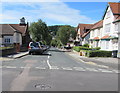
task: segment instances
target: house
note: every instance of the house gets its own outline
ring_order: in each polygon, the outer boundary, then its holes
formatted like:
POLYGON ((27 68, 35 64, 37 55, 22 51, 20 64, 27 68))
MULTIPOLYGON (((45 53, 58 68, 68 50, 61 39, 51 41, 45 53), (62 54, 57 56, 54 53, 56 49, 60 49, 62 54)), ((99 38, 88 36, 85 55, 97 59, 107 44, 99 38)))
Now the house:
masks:
POLYGON ((102 45, 101 46, 101 41, 103 29, 103 20, 98 21, 100 22, 96 22, 90 30, 90 38, 89 41, 90 39, 89 45, 90 43, 90 47, 101 47, 102 45))
POLYGON ((118 23, 120 23, 116 21, 119 19, 120 13, 120 3, 109 2, 103 17, 103 28, 101 42, 101 49, 104 50, 112 50, 110 51, 114 50, 118 50, 118 23))
POLYGON ((82 45, 88 43, 89 43, 90 33, 90 31, 88 31, 92 28, 93 24, 78 24, 76 31, 77 29, 77 35, 76 40, 78 43, 78 45, 82 45))
POLYGON ((117 7, 120 7, 120 3, 113 3, 109 2, 103 17, 103 20, 100 21, 94 24, 93 28, 91 29, 90 36, 90 46, 93 47, 101 47, 101 50, 108 50, 112 51, 114 50, 118 50, 118 30, 120 27, 117 26, 120 24, 120 8, 117 7))
POLYGON ((26 25, 25 20, 25 18, 23 17, 24 18, 20 19, 20 23, 18 24, 0 24, 0 26, 2 29, 1 28, 0 39, 0 44, 3 45, 8 46, 12 44, 13 46, 13 43, 15 47, 17 52, 21 51, 20 50, 20 47, 25 46, 27 46, 30 41, 30 38, 28 28, 28 22, 26 25))

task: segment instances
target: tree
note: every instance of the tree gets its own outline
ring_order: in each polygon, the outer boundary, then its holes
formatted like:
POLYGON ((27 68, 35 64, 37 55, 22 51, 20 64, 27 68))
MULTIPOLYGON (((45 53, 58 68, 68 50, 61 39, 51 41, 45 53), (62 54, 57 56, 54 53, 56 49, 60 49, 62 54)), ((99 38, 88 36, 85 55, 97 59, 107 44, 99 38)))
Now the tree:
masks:
POLYGON ((70 36, 70 27, 68 26, 62 26, 64 27, 60 27, 58 30, 57 35, 57 40, 61 40, 59 41, 64 45, 66 45, 69 40, 70 36))
POLYGON ((58 42, 58 45, 66 45, 69 41, 70 37, 71 38, 74 40, 76 38, 77 32, 76 33, 75 28, 68 25, 64 25, 64 26, 59 27, 59 29, 58 29, 56 38, 58 42))
POLYGON ((35 41, 41 41, 47 44, 50 44, 52 38, 50 34, 48 29, 47 24, 40 19, 36 22, 31 23, 29 28, 31 36, 32 36, 32 40, 35 41))
POLYGON ((71 31, 70 34, 71 38, 75 40, 76 39, 77 31, 76 32, 74 27, 71 27, 71 31))

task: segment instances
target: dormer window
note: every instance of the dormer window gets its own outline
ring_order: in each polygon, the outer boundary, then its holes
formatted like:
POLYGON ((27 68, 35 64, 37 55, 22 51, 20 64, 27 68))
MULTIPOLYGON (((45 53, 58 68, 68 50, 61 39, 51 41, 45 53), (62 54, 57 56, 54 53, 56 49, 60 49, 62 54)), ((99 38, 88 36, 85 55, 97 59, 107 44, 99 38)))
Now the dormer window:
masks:
POLYGON ((105 18, 109 18, 110 16, 110 12, 109 10, 106 14, 107 17, 105 18))

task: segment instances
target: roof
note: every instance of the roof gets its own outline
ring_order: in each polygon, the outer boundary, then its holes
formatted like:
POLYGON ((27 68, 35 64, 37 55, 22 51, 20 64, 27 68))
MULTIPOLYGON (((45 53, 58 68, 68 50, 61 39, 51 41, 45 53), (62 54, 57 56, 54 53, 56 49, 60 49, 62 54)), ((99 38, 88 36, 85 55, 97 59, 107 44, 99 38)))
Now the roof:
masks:
POLYGON ((96 40, 101 38, 97 37, 94 37, 95 38, 92 38, 96 40))
POLYGON ((110 7, 115 18, 115 21, 120 20, 120 2, 108 2, 108 5, 104 14, 103 19, 105 15, 109 6, 110 6, 110 7))
POLYGON ((110 37, 109 35, 105 35, 107 36, 104 36, 100 39, 106 39, 110 37))
POLYGON ((16 30, 21 32, 23 36, 24 35, 25 35, 27 29, 27 25, 14 24, 10 24, 10 26, 11 26, 16 30))
POLYGON ((83 38, 87 36, 90 32, 90 29, 89 31, 83 34, 82 37, 83 38))
POLYGON ((0 33, 0 34, 13 35, 15 30, 8 24, 0 24, 0 28, 2 28, 1 32, 0 33))
POLYGON ((115 14, 120 14, 120 3, 112 2, 110 2, 108 3, 114 15, 115 14))
POLYGON ((91 29, 94 29, 99 28, 103 26, 103 20, 99 20, 101 21, 96 22, 91 29))
POLYGON ((27 29, 27 25, 22 26, 24 25, 14 24, 0 24, 0 26, 2 29, 1 34, 4 35, 2 34, 7 35, 13 35, 16 30, 18 33, 22 33, 23 37, 25 34, 27 29))
POLYGON ((77 32, 80 27, 80 35, 86 34, 84 32, 85 29, 91 29, 93 25, 94 24, 79 24, 77 28, 77 32))

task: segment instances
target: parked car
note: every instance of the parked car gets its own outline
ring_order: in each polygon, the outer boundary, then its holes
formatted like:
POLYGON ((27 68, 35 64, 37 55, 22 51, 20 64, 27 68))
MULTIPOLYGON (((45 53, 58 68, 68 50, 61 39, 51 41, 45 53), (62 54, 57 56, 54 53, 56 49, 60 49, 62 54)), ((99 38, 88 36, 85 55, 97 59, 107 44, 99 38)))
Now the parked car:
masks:
POLYGON ((39 42, 30 42, 29 45, 28 49, 29 53, 30 54, 37 53, 42 54, 44 51, 39 42))
POLYGON ((66 49, 71 49, 71 47, 69 43, 65 46, 63 47, 66 49))

